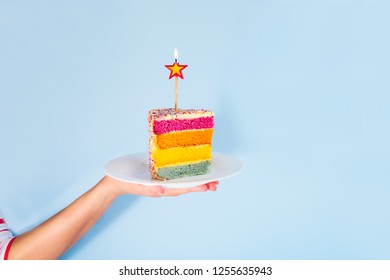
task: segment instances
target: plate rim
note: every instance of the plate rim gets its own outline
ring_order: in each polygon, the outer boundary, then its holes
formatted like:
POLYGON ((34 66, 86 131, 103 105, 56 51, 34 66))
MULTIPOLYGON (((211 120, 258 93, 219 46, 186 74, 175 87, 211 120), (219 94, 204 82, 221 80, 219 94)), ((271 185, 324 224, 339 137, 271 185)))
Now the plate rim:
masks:
MULTIPOLYGON (((110 165, 111 165, 127 158, 133 158, 144 157, 146 163, 147 163, 149 151, 143 151, 124 155, 114 158, 108 161, 104 166, 104 173, 108 176, 121 181, 132 183, 141 184, 145 186, 159 185, 164 187, 171 188, 181 188, 195 186, 204 184, 213 181, 217 181, 229 178, 236 175, 241 172, 244 168, 244 163, 240 159, 225 153, 212 151, 212 157, 224 157, 233 161, 239 166, 232 172, 223 176, 213 178, 211 172, 203 175, 181 178, 169 180, 159 180, 150 178, 150 180, 145 180, 141 179, 133 178, 124 179, 119 176, 115 176, 108 170, 110 165), (195 178, 195 180, 188 180, 188 178, 195 178)), ((213 167, 213 163, 211 167, 213 167)))

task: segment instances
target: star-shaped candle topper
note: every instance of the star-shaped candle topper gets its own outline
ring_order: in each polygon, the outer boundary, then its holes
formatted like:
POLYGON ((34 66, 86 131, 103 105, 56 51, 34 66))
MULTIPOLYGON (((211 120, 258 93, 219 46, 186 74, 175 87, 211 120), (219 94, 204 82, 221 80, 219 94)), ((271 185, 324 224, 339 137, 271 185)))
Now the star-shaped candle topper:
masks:
POLYGON ((182 70, 186 68, 189 65, 179 65, 181 64, 177 63, 178 57, 178 52, 176 48, 174 51, 174 57, 175 61, 174 64, 170 65, 165 65, 165 67, 169 69, 171 71, 170 74, 169 79, 173 78, 174 77, 179 77, 182 79, 184 79, 184 77, 182 73, 182 70))
POLYGON ((174 77, 181 77, 179 78, 184 79, 184 77, 182 73, 182 70, 186 68, 189 65, 181 65, 175 61, 174 64, 170 65, 165 65, 165 67, 169 69, 171 71, 170 74, 169 79, 170 79, 174 77))
POLYGON ((180 65, 177 61, 178 57, 178 53, 176 48, 174 51, 174 57, 175 61, 174 64, 170 65, 166 65, 164 66, 170 70, 170 74, 169 79, 175 77, 175 111, 177 114, 178 110, 178 77, 181 77, 179 78, 184 79, 182 72, 182 70, 186 68, 189 65, 180 65))

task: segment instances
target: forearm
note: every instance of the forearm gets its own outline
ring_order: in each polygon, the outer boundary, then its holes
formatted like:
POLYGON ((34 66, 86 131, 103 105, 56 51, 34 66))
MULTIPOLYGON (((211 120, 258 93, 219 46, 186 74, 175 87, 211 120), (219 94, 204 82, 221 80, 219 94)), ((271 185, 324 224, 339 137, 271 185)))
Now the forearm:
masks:
POLYGON ((71 204, 43 223, 32 230, 21 235, 16 238, 11 247, 9 254, 9 259, 56 259, 62 255, 80 239, 99 219, 119 194, 114 193, 105 182, 104 178, 92 188, 81 196, 71 204))
POLYGON ((105 176, 92 188, 68 206, 46 221, 33 229, 16 237, 12 244, 8 257, 10 259, 56 259, 66 252, 70 248, 95 224, 118 196, 124 194, 129 194, 146 196, 150 197, 175 196, 193 192, 203 192, 208 190, 215 191, 218 182, 214 182, 189 188, 170 189, 166 189, 161 186, 147 186, 124 182, 105 176))

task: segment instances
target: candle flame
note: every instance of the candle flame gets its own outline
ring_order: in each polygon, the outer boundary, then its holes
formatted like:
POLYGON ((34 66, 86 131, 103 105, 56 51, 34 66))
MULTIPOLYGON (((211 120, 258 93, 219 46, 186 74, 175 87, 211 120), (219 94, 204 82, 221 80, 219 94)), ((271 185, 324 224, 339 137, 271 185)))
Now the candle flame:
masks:
POLYGON ((176 48, 174 50, 174 59, 176 59, 177 61, 178 57, 178 52, 176 48))

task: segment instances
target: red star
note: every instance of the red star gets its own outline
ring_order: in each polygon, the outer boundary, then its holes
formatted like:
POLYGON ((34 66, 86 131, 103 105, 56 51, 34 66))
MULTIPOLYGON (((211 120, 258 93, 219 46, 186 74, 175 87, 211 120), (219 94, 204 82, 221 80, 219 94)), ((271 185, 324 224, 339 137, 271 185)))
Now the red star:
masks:
POLYGON ((189 65, 180 65, 180 64, 176 62, 172 65, 165 65, 165 67, 169 69, 171 71, 170 74, 169 79, 171 79, 173 77, 181 77, 179 78, 184 79, 184 77, 182 73, 182 70, 186 68, 189 65))

